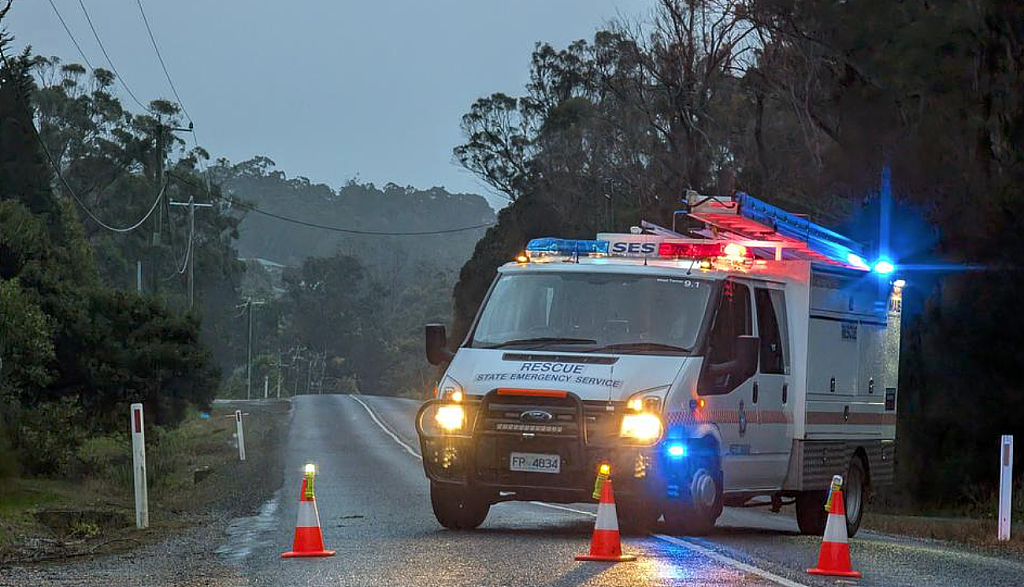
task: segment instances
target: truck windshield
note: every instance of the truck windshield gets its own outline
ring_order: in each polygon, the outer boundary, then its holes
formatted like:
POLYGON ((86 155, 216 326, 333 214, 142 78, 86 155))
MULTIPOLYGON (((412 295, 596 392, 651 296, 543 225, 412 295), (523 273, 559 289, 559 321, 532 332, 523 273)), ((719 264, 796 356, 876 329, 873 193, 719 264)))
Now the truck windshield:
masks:
POLYGON ((482 312, 470 346, 476 348, 506 348, 560 350, 579 352, 606 352, 620 354, 686 354, 694 347, 711 291, 711 282, 700 279, 608 273, 551 272, 510 275, 503 275, 496 284, 482 312))

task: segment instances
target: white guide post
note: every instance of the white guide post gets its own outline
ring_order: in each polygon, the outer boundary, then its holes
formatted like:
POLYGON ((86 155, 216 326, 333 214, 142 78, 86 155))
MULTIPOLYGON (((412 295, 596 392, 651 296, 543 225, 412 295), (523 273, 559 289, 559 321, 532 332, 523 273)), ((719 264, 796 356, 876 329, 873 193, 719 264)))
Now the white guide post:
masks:
POLYGON ((1013 435, 1002 435, 1000 445, 1000 482, 998 524, 998 541, 1006 541, 1010 540, 1012 469, 1013 457, 1013 435))
POLYGON ((135 498, 136 524, 137 528, 147 528, 149 524, 148 499, 146 473, 145 440, 143 406, 140 402, 130 406, 130 423, 131 429, 135 498))
POLYGON ((240 461, 246 461, 245 450, 244 435, 242 417, 242 413, 240 409, 235 411, 237 442, 240 461))

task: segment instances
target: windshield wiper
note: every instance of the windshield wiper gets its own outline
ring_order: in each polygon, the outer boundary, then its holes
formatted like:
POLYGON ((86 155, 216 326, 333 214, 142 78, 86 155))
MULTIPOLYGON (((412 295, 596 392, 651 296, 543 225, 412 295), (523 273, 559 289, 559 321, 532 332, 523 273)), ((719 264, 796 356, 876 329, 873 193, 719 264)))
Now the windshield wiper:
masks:
POLYGON ((534 338, 528 338, 511 340, 481 347, 491 349, 501 348, 509 346, 538 344, 544 346, 554 344, 595 344, 597 341, 593 339, 558 337, 538 337, 534 338))
POLYGON ((590 349, 586 352, 636 351, 643 352, 656 352, 689 353, 690 349, 669 344, 654 342, 629 342, 627 343, 621 343, 611 344, 594 349, 590 349))

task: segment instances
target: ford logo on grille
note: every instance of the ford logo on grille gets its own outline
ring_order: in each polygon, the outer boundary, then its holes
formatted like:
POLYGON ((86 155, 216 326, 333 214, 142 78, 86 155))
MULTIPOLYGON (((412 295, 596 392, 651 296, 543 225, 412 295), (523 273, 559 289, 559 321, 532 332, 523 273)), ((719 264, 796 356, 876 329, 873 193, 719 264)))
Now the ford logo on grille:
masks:
POLYGON ((529 410, 521 413, 520 420, 527 422, 550 422, 554 417, 551 413, 541 410, 529 410))

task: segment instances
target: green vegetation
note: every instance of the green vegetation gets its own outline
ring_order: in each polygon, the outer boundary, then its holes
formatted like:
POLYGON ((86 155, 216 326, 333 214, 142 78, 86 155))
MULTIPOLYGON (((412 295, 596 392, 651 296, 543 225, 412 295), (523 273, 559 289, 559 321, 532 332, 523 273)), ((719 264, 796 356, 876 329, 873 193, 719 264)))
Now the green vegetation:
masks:
POLYGON ((29 53, 11 55, 6 35, 0 73, 0 332, 0 478, 46 476, 79 480, 125 473, 103 468, 126 446, 120 436, 129 403, 144 402, 151 442, 172 461, 175 428, 191 408, 206 408, 216 392, 245 396, 248 325, 244 304, 249 298, 265 301, 253 314, 253 383, 258 390, 266 376, 287 395, 310 390, 421 394, 432 385, 432 373, 420 358, 422 322, 449 318, 453 271, 464 261, 483 229, 411 238, 357 234, 302 226, 302 220, 363 230, 403 233, 493 223, 494 213, 480 196, 386 185, 382 188, 351 181, 336 190, 303 178, 289 178, 264 156, 234 165, 222 158, 207 168, 209 154, 192 141, 180 105, 155 99, 140 112, 129 111, 116 96, 114 73, 29 53), (171 205, 192 199, 215 205, 197 210, 193 233, 185 207, 171 205), (266 214, 299 219, 292 223, 266 214))
MULTIPOLYGON (((0 74, 0 222, 5 228, 0 234, 0 357, 0 413, 3 417, 4 445, 10 445, 25 474, 70 475, 75 453, 86 436, 119 428, 130 402, 146 402, 148 421, 163 425, 176 425, 188 404, 205 405, 211 398, 217 376, 208 352, 199 342, 198 322, 190 317, 178 317, 161 301, 104 287, 90 241, 70 201, 57 196, 51 188, 55 178, 33 129, 31 103, 54 103, 51 88, 38 89, 29 72, 39 64, 25 55, 5 60, 0 74)), ((104 102, 102 85, 89 96, 59 94, 75 105, 104 102)), ((76 69, 65 70, 62 90, 74 93, 76 69)), ((130 138, 114 129, 93 129, 96 136, 120 136, 126 143, 130 138)), ((45 136, 55 137, 55 125, 43 125, 45 136)), ((41 109, 37 114, 46 121, 48 111, 41 109)), ((68 174, 75 177, 79 171, 69 167, 68 174)), ((65 152, 50 145, 50 152, 65 152)), ((8 464, 3 471, 14 472, 8 464)))
MULTIPOLYGON (((125 430, 83 440, 76 451, 68 456, 71 475, 58 478, 13 478, 0 483, 0 564, 92 552, 99 548, 125 548, 147 538, 134 529, 133 490, 129 437, 125 430)), ((182 522, 188 523, 211 502, 234 499, 242 484, 253 482, 251 476, 240 474, 244 465, 261 467, 275 457, 271 447, 278 442, 286 408, 280 405, 253 410, 246 422, 250 452, 249 461, 240 464, 233 438, 234 418, 227 417, 233 408, 218 408, 206 419, 197 411, 189 410, 179 425, 172 429, 154 427, 147 431, 147 455, 151 525, 158 528, 180 526, 182 522), (184 520, 178 518, 177 512, 187 512, 184 520)))
MULTIPOLYGON (((1024 4, 995 0, 967 3, 954 0, 867 3, 802 0, 658 0, 652 23, 619 23, 562 49, 539 43, 531 58, 530 80, 521 96, 497 94, 479 99, 462 119, 466 141, 453 152, 466 168, 513 201, 479 243, 456 284, 453 341, 461 340, 498 266, 513 257, 532 236, 582 237, 648 219, 668 226, 687 188, 714 195, 742 190, 834 226, 868 216, 878 226, 877 198, 884 169, 891 170, 894 211, 893 243, 897 261, 985 266, 988 271, 911 273, 906 326, 901 366, 898 493, 887 498, 937 507, 965 507, 975 494, 991 495, 995 481, 994 456, 999 433, 1024 435, 1024 397, 1018 380, 1024 365, 1024 317, 1016 311, 1024 249, 1024 52, 1020 43, 1024 4), (929 226, 913 226, 914 210, 921 210, 929 226)), ((856 231, 863 240, 879 239, 874 231, 856 231)))

